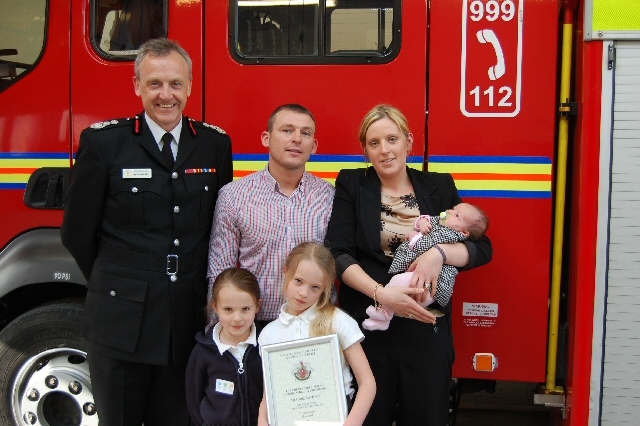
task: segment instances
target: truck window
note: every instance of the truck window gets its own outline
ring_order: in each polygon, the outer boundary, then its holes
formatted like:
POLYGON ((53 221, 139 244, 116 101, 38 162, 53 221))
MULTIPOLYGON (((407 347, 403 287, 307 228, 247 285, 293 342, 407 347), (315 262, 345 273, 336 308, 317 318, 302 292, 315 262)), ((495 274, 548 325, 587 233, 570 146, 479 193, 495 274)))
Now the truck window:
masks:
POLYGON ((131 59, 135 56, 140 45, 150 39, 167 36, 167 0, 93 0, 92 5, 92 42, 97 51, 103 56, 110 59, 122 58, 131 59))
POLYGON ((393 38, 393 8, 354 8, 348 9, 335 9, 330 12, 330 31, 326 34, 330 41, 328 45, 330 54, 345 54, 363 52, 375 52, 380 55, 384 55, 389 51, 393 38))
POLYGON ((383 63, 391 61, 398 53, 400 46, 400 0, 231 0, 231 26, 233 32, 230 43, 230 51, 239 62, 248 64, 263 63, 383 63))
POLYGON ((0 0, 0 49, 0 92, 10 86, 16 79, 30 71, 35 65, 44 50, 44 43, 46 23, 46 0, 0 0))

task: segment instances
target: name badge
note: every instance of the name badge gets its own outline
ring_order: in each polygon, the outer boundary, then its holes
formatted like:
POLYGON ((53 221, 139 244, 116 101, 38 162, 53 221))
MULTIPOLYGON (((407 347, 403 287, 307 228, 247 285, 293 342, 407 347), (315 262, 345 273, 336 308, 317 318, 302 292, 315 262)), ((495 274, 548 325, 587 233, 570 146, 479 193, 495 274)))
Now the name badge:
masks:
POLYGON ((148 168, 143 168, 145 169, 123 169, 122 172, 122 176, 124 179, 135 178, 151 178, 152 176, 152 169, 148 168))
POLYGON ((232 382, 220 379, 216 379, 216 392, 222 393, 224 394, 233 395, 234 391, 234 383, 232 382))

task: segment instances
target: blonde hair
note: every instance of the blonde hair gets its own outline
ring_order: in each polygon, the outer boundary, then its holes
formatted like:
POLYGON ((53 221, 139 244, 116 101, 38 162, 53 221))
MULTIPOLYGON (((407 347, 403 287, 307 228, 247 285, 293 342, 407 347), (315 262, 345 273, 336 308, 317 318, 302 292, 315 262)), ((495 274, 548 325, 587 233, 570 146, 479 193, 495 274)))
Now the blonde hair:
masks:
POLYGON ((331 296, 334 282, 336 278, 336 267, 334 259, 331 253, 324 245, 314 242, 303 242, 294 247, 288 256, 285 262, 285 272, 283 288, 283 294, 286 294, 286 289, 288 284, 293 278, 296 272, 298 264, 304 260, 312 261, 316 266, 322 270, 325 282, 325 287, 317 303, 317 309, 318 313, 310 325, 310 337, 316 337, 331 334, 335 332, 332 323, 336 308, 331 301, 331 296))
POLYGON ((366 146, 366 134, 370 126, 377 121, 384 118, 388 118, 395 123, 403 134, 408 137, 411 132, 409 128, 408 121, 402 112, 395 107, 387 104, 378 104, 366 114, 361 123, 359 134, 359 138, 362 150, 365 150, 366 146))

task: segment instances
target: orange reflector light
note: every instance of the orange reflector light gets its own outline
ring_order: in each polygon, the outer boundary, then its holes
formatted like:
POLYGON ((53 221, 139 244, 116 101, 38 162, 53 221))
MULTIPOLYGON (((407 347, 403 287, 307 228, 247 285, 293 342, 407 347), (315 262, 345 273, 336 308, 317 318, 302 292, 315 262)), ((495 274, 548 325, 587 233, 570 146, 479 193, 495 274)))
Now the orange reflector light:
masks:
POLYGON ((489 353, 475 353, 473 360, 474 369, 477 371, 486 372, 491 372, 496 369, 498 364, 497 359, 493 354, 489 353))

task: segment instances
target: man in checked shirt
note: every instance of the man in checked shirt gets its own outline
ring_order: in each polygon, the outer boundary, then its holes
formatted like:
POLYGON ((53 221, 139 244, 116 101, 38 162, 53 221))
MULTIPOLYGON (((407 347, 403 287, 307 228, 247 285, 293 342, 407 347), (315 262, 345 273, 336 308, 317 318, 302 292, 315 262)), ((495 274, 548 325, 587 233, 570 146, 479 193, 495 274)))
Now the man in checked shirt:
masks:
POLYGON ((267 129, 261 136, 262 145, 269 149, 269 159, 267 168, 225 185, 219 193, 214 216, 209 251, 209 261, 207 277, 209 281, 209 295, 214 279, 226 268, 238 266, 248 269, 256 275, 259 282, 263 304, 256 321, 260 327, 277 318, 282 304, 282 271, 285 258, 296 245, 305 241, 324 242, 335 190, 331 184, 305 171, 305 166, 311 155, 316 152, 318 143, 315 137, 315 120, 309 109, 297 104, 286 104, 277 108, 269 119, 267 129))

